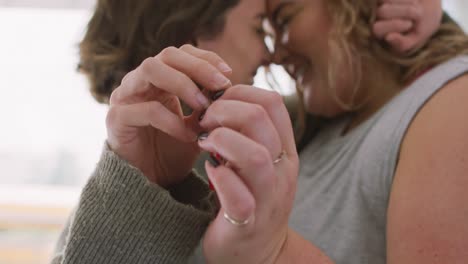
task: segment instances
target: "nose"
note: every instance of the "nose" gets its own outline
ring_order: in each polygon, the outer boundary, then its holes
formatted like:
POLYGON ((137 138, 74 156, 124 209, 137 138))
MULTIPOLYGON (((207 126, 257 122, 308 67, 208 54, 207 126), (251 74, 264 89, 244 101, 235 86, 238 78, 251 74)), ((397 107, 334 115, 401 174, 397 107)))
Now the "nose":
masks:
POLYGON ((286 64, 287 59, 288 55, 288 51, 286 47, 285 46, 281 44, 279 40, 275 40, 274 52, 272 55, 272 62, 279 65, 283 65, 286 64))
POLYGON ((271 64, 272 62, 272 54, 269 50, 267 46, 264 44, 262 47, 260 59, 260 66, 267 66, 271 64))

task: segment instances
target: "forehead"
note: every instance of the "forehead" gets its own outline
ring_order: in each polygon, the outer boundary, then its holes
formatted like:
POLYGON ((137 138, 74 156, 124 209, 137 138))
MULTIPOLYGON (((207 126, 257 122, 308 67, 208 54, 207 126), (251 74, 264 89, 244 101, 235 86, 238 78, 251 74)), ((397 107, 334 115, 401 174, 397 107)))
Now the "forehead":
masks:
POLYGON ((273 12, 278 6, 286 3, 290 3, 297 2, 296 0, 265 0, 266 2, 266 7, 268 12, 273 12))
POLYGON ((266 12, 266 0, 240 0, 239 3, 234 9, 237 9, 238 13, 243 15, 245 16, 246 15, 251 16, 249 15, 255 16, 259 14, 265 14, 266 12))

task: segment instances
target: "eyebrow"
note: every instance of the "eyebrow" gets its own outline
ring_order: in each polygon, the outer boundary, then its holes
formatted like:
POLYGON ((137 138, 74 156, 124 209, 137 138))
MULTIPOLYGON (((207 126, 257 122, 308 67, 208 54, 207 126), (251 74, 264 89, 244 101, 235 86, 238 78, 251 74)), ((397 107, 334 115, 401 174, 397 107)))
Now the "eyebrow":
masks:
POLYGON ((272 14, 271 18, 274 23, 276 23, 276 20, 278 16, 282 10, 283 9, 287 6, 293 3, 291 2, 283 2, 279 4, 272 14))

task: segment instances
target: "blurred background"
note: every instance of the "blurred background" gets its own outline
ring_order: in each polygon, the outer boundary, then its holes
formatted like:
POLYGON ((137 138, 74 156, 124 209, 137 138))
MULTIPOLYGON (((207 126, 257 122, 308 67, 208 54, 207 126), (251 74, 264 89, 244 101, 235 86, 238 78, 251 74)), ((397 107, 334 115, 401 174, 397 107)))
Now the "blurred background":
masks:
MULTIPOLYGON (((94 0, 0 0, 0 119, 2 123, 0 131, 0 230, 0 264, 47 264, 62 225, 78 199, 80 191, 98 160, 106 135, 104 123, 106 107, 95 102, 89 94, 86 80, 76 72, 78 50, 77 46, 92 12, 94 0)), ((468 28, 468 0, 444 0, 444 9, 467 30, 468 28)), ((286 88, 283 92, 288 94, 292 91, 288 78, 280 72, 280 83, 286 88)), ((256 85, 262 87, 268 86, 260 74, 256 79, 256 85)))

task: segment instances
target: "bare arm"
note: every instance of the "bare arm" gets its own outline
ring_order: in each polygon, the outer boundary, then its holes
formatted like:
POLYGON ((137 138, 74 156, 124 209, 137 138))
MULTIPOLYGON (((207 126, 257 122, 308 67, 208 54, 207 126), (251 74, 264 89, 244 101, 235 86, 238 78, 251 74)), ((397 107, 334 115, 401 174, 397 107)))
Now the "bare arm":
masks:
POLYGON ((428 102, 416 117, 405 136, 391 194, 388 217, 388 226, 387 249, 388 263, 408 264, 453 263, 466 263, 468 259, 468 139, 468 123, 466 119, 468 96, 468 74, 447 85, 428 102))
POLYGON ((312 263, 321 264, 330 264, 334 263, 325 253, 295 232, 295 231, 289 229, 288 237, 284 245, 276 262, 274 263, 279 264, 295 263, 300 264, 312 263))

